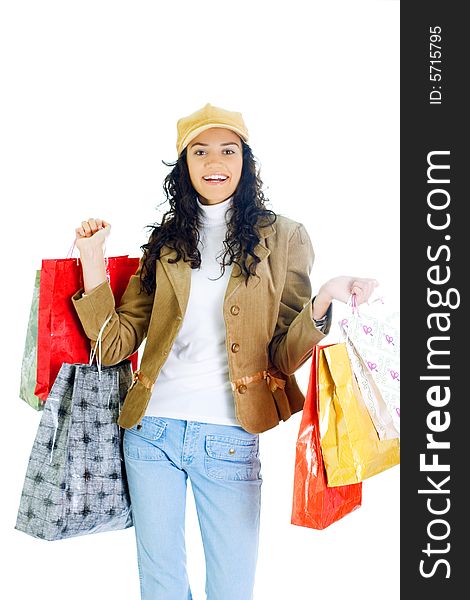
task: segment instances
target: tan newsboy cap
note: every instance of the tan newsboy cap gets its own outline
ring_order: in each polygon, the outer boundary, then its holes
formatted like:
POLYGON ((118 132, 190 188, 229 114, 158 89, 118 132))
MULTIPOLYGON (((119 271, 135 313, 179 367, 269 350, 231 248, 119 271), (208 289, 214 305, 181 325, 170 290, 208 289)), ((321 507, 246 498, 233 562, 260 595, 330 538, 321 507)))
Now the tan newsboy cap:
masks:
POLYGON ((207 129, 214 127, 220 127, 229 129, 235 132, 246 142, 248 142, 248 132, 241 113, 226 110, 207 103, 205 106, 189 115, 181 118, 177 122, 177 152, 178 157, 184 149, 198 134, 207 129))

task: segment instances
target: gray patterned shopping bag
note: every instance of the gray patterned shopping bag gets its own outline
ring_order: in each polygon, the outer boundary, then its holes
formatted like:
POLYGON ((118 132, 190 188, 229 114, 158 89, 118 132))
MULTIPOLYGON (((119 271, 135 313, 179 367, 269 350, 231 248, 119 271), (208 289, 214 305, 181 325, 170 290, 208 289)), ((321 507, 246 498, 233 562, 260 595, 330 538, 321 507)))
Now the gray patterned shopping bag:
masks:
POLYGON ((133 522, 122 451, 122 431, 117 422, 121 404, 131 383, 132 375, 131 361, 126 360, 114 366, 63 363, 46 401, 27 467, 15 528, 37 538, 54 540, 107 531, 124 529, 132 526, 133 522))

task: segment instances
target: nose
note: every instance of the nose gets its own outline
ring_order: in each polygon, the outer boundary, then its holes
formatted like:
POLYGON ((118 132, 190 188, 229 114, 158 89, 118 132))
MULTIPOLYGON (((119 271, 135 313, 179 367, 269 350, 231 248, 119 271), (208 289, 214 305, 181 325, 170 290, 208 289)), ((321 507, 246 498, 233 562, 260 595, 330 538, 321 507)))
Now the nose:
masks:
POLYGON ((212 172, 224 172, 224 166, 219 163, 212 163, 211 161, 207 161, 205 165, 206 170, 212 172))

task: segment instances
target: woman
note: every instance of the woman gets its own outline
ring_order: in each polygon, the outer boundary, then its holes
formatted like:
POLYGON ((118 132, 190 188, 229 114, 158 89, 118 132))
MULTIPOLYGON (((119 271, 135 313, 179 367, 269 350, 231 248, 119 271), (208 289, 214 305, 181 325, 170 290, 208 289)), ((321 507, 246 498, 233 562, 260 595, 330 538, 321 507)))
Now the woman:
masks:
POLYGON ((304 399, 293 374, 311 355, 313 346, 324 338, 331 324, 331 301, 335 299, 345 302, 355 293, 359 304, 368 300, 377 283, 375 279, 339 276, 324 283, 313 300, 309 276, 313 263, 313 248, 303 225, 265 208, 261 182, 248 141, 248 133, 241 114, 207 104, 203 108, 178 121, 177 160, 164 185, 170 206, 160 225, 154 226, 137 270, 116 309, 105 271, 103 245, 111 226, 101 219, 87 219, 76 230, 76 243, 81 255, 84 285, 73 297, 74 305, 93 347, 102 328, 102 364, 115 365, 135 352, 145 338, 146 343, 140 367, 127 394, 118 422, 124 429, 123 449, 134 519, 142 600, 180 600, 192 598, 186 570, 184 527, 187 478, 191 478, 206 559, 206 591, 208 600, 248 600, 252 598, 258 549, 261 488, 259 434, 302 409, 304 399))

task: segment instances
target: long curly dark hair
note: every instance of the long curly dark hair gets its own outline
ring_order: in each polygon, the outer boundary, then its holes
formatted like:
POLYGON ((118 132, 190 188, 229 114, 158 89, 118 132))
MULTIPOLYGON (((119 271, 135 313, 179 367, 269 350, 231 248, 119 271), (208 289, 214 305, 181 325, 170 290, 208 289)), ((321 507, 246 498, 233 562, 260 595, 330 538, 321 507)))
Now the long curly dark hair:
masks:
MULTIPOLYGON (((190 262, 191 268, 198 268, 201 263, 201 256, 197 246, 199 239, 199 228, 202 224, 202 213, 196 202, 197 194, 191 183, 186 157, 188 148, 184 148, 176 162, 170 163, 162 161, 165 165, 173 168, 165 178, 163 186, 170 208, 163 216, 161 223, 145 226, 152 230, 147 243, 140 246, 144 253, 143 264, 140 276, 141 292, 145 290, 150 296, 156 288, 156 262, 164 246, 175 249, 178 255, 169 262, 177 262, 182 259, 186 262, 190 262)), ((240 181, 233 196, 232 204, 227 213, 228 223, 224 245, 225 251, 222 257, 221 277, 224 273, 226 266, 236 262, 245 277, 246 285, 250 276, 256 276, 256 265, 260 260, 253 251, 260 240, 256 227, 273 224, 277 217, 276 213, 264 206, 267 201, 262 190, 263 183, 260 177, 258 167, 250 146, 241 139, 243 161, 240 181), (247 267, 247 256, 252 256, 252 263, 247 267)))

